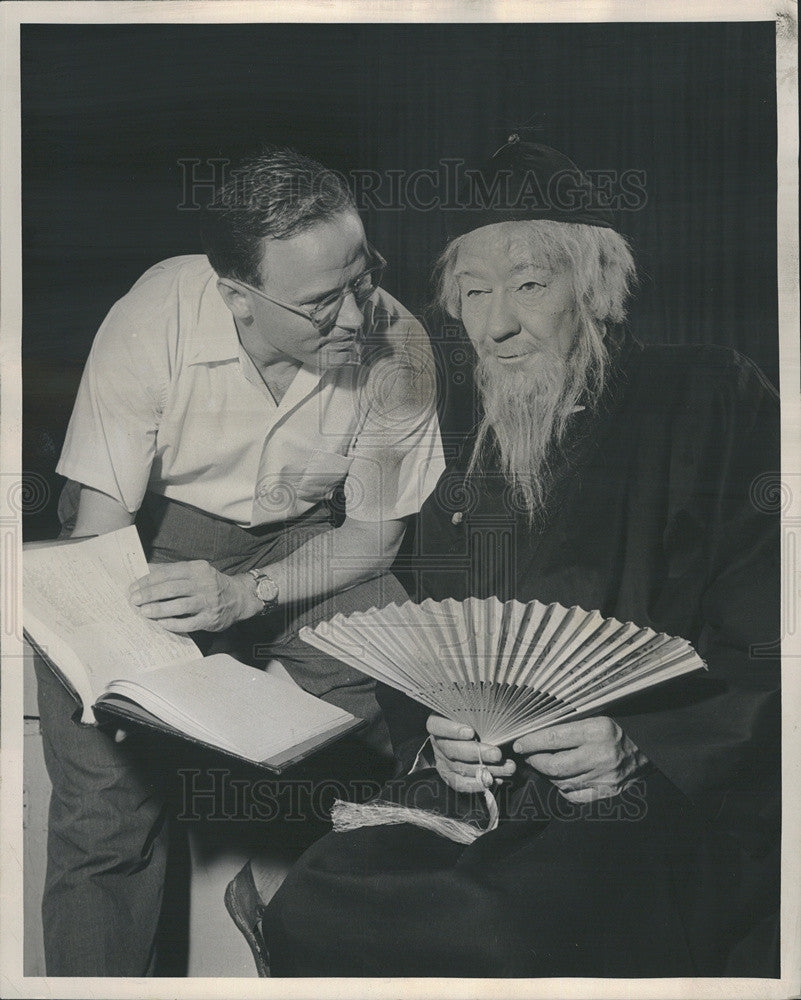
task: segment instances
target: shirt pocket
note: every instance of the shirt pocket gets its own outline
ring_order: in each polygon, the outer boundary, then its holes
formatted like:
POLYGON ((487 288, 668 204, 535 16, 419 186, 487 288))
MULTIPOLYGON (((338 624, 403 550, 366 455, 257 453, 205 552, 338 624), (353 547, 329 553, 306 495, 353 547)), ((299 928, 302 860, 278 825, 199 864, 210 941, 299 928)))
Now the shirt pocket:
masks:
POLYGON ((354 457, 317 449, 312 452, 306 462, 304 470, 300 478, 296 489, 298 497, 306 501, 321 501, 330 495, 333 491, 346 477, 354 457))

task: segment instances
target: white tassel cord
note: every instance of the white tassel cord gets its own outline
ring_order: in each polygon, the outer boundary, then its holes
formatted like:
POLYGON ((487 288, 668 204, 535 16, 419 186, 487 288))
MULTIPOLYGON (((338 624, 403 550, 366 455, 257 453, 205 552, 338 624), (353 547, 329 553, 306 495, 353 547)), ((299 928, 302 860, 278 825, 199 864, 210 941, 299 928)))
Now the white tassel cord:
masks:
MULTIPOLYGON (((414 773, 418 768, 419 763, 427 745, 431 743, 432 737, 429 735, 420 747, 417 753, 408 774, 414 773)), ((432 745, 432 752, 433 750, 433 743, 432 745)))
POLYGON ((444 817, 432 812, 380 802, 360 804, 336 800, 333 805, 331 813, 334 831, 341 833, 367 826, 394 825, 408 823, 427 829, 455 842, 467 845, 472 843, 484 832, 466 822, 444 817))
MULTIPOLYGON (((368 826, 410 824, 427 829, 455 842, 467 845, 471 844, 481 835, 497 828, 499 820, 499 807, 490 788, 485 786, 484 795, 489 815, 489 822, 485 829, 466 821, 456 820, 430 811, 383 802, 359 804, 336 799, 332 807, 331 814, 334 832, 344 832, 368 826)), ((488 774, 481 758, 479 748, 479 765, 476 771, 476 778, 481 782, 482 772, 488 774)))
POLYGON ((491 790, 492 782, 492 777, 490 772, 485 767, 481 755, 480 742, 478 748, 479 766, 476 771, 476 780, 480 781, 484 786, 484 794, 489 816, 489 821, 487 826, 481 833, 489 832, 497 828, 499 821, 499 808, 496 800, 491 790), (489 780, 488 787, 485 782, 485 775, 489 780))

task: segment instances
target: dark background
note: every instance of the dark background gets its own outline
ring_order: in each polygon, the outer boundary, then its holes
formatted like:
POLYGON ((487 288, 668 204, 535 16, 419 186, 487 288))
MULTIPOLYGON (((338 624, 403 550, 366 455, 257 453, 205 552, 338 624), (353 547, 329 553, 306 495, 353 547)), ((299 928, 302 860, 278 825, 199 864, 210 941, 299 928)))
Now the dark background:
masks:
MULTIPOLYGON (((196 212, 182 210, 182 159, 234 158, 264 140, 292 145, 341 171, 435 169, 440 159, 459 157, 475 167, 525 121, 539 127, 534 137, 565 152, 584 169, 645 171, 647 202, 638 210, 619 213, 619 225, 634 247, 642 283, 630 313, 632 329, 643 341, 728 344, 751 356, 777 383, 775 26, 771 22, 726 24, 517 25, 22 25, 24 483, 28 486, 23 522, 26 539, 55 535, 56 464, 81 369, 98 326, 110 306, 151 263, 177 254, 200 252, 196 212)), ((430 300, 430 267, 443 242, 438 214, 408 208, 365 212, 367 234, 391 263, 384 285, 419 315, 430 300)), ((470 416, 469 381, 443 381, 443 418, 447 427, 462 428, 470 416)))

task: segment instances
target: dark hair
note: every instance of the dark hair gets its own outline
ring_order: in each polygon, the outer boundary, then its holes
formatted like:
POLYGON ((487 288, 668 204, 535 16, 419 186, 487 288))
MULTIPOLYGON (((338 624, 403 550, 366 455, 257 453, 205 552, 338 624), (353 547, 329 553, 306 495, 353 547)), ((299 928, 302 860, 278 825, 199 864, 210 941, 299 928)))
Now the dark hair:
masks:
POLYGON ((259 287, 261 281, 259 270, 262 257, 261 241, 266 237, 281 239, 290 237, 355 206, 354 199, 343 178, 318 162, 291 149, 266 146, 255 155, 245 158, 231 170, 201 215, 201 236, 204 249, 213 268, 219 276, 234 278, 259 287))

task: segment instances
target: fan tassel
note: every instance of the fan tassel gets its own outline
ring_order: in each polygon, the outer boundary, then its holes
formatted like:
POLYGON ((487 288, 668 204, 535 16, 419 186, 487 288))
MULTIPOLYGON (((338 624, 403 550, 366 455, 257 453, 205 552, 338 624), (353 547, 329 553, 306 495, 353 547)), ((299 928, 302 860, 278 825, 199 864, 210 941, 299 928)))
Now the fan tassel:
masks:
MULTIPOLYGON (((332 807, 331 814, 334 832, 344 832, 368 826, 393 825, 407 823, 424 828, 455 842, 467 845, 472 843, 480 836, 497 828, 499 820, 499 809, 496 799, 489 788, 484 788, 484 794, 489 816, 489 820, 485 830, 469 822, 457 820, 430 811, 383 802, 376 802, 360 804, 336 799, 332 807)), ((478 778, 483 768, 479 768, 476 774, 478 778)))
POLYGON ((439 835, 456 842, 467 845, 471 844, 482 832, 470 824, 423 810, 386 803, 375 803, 359 804, 336 799, 333 805, 331 813, 334 831, 340 833, 368 826, 391 825, 407 823, 430 830, 439 835))

